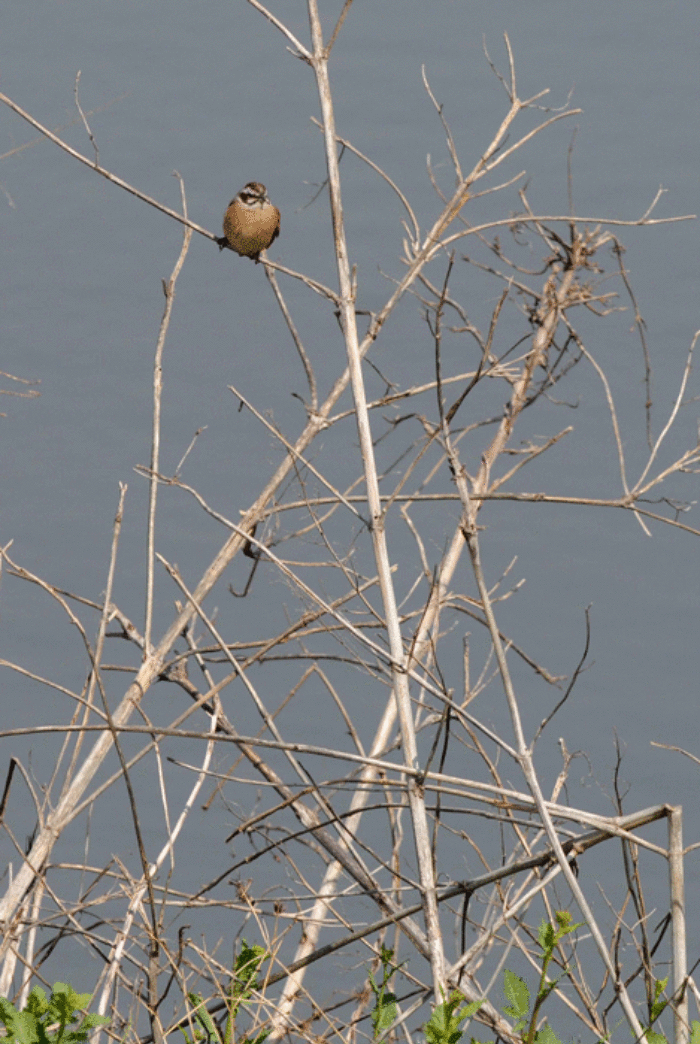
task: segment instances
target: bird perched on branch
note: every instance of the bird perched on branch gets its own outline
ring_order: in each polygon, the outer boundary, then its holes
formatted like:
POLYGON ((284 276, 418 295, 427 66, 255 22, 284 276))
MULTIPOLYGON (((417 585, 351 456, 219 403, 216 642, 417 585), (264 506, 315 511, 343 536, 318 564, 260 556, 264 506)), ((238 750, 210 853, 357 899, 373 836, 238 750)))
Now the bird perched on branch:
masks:
POLYGON ((264 185, 257 182, 249 182, 230 203, 224 217, 223 226, 224 236, 216 239, 220 249, 228 247, 242 256, 250 257, 258 264, 260 253, 268 248, 279 234, 280 226, 280 211, 270 202, 264 185))

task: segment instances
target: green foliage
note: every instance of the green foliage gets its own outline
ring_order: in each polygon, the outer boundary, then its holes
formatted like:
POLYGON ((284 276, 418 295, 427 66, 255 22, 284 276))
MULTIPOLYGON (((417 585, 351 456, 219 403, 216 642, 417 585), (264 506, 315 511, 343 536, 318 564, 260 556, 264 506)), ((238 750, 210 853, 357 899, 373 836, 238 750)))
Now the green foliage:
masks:
MULTIPOLYGON (((583 922, 572 923, 571 915, 565 911, 556 911, 554 924, 543 919, 538 931, 538 941, 541 951, 540 958, 541 966, 540 979, 533 1001, 527 984, 520 976, 506 968, 504 972, 504 992, 506 1003, 503 1010, 506 1015, 513 1020, 513 1032, 521 1036, 523 1044, 562 1044, 556 1034, 547 1023, 537 1031, 537 1026, 542 1006, 561 979, 548 980, 547 972, 556 948, 563 938, 582 926, 583 922)), ((649 1042, 649 1044, 659 1044, 659 1042, 649 1042)))
MULTIPOLYGON (((563 977, 548 979, 548 969, 556 948, 562 939, 582 926, 583 922, 573 923, 570 914, 565 911, 556 911, 554 924, 543 920, 538 931, 541 970, 537 990, 533 998, 527 983, 519 976, 507 968, 504 972, 504 1014, 513 1020, 512 1029, 524 1044, 563 1044, 550 1025, 546 1023, 538 1030, 537 1026, 544 1003, 563 977)), ((479 1004, 468 1006, 463 1012, 457 1011, 461 996, 455 992, 448 1001, 436 1007, 431 1020, 424 1028, 428 1044, 458 1044, 463 1034, 461 1023, 478 1009, 479 1004)), ((650 1028, 670 1003, 663 996, 669 980, 665 978, 654 982, 654 996, 650 1012, 650 1023, 644 1034, 646 1044, 668 1044, 667 1038, 661 1033, 650 1028)), ((700 1044, 700 1021, 693 1021, 691 1025, 690 1044, 700 1044)), ((479 1044, 473 1037, 470 1044, 479 1044)))
POLYGON ((526 1024, 530 1008, 530 996, 528 987, 524 980, 508 969, 504 970, 504 992, 507 1003, 504 1007, 504 1014, 515 1020, 513 1027, 514 1033, 520 1033, 526 1024))
MULTIPOLYGON (((582 923, 572 923, 570 913, 558 910, 555 914, 555 924, 543 920, 539 928, 538 939, 540 947, 541 974, 537 990, 533 1001, 528 984, 519 976, 507 968, 504 972, 504 991, 505 999, 504 1012, 513 1022, 512 1031, 521 1037, 522 1044, 562 1044, 556 1034, 547 1023, 538 1031, 537 1023, 543 1003, 555 988, 559 980, 549 981, 547 971, 556 947, 563 938, 577 929, 582 923)), ((475 1014, 483 1002, 476 1002, 460 1008, 463 997, 456 990, 449 998, 435 1008, 431 1020, 423 1027, 428 1044, 458 1044, 464 1033, 462 1023, 475 1014)), ((691 1044, 700 1044, 700 1037, 691 1044)), ((471 1044, 479 1044, 473 1037, 471 1044)))
POLYGON ((561 1044, 560 1039, 547 1023, 542 1028, 542 1029, 536 1032, 535 1037, 537 1044, 561 1044))
MULTIPOLYGON (((241 943, 241 950, 235 961, 227 994, 228 1017, 222 1034, 208 1012, 204 998, 197 993, 189 992, 187 996, 192 1006, 192 1013, 196 1023, 192 1041, 185 1029, 181 1028, 187 1044, 198 1044, 204 1040, 209 1044, 234 1044, 235 1036, 235 1020, 240 1008, 245 1005, 257 988, 257 976, 262 963, 270 956, 264 948, 256 945, 250 946, 243 937, 241 943)), ((262 1044, 269 1035, 270 1030, 263 1030, 253 1038, 242 1037, 238 1044, 262 1044)))
POLYGON ((483 1001, 472 1002, 464 1007, 460 1007, 464 999, 460 991, 455 991, 440 1004, 436 1006, 432 1014, 430 1021, 425 1024, 424 1031, 428 1044, 457 1044, 463 1034, 461 1025, 466 1019, 470 1019, 482 1005, 483 1001))
POLYGON ((651 1009, 650 1018, 650 1026, 659 1017, 669 1002, 660 997, 667 985, 668 981, 668 977, 661 980, 656 980, 655 984, 654 999, 651 1009))
POLYGON ((389 988, 391 979, 398 969, 392 962, 394 951, 382 946, 380 956, 382 967, 382 980, 380 984, 376 984, 371 972, 368 973, 369 982, 375 997, 375 1005, 372 1015, 373 1037, 376 1041, 395 1020, 398 1014, 397 997, 389 988))
MULTIPOLYGON (((205 1006, 205 1001, 202 996, 194 992, 188 992, 187 996, 193 1008, 192 1014, 194 1015, 195 1020, 199 1023, 201 1028, 195 1026, 193 1031, 194 1041, 198 1042, 204 1040, 220 1041, 219 1033, 205 1006)), ((180 1027, 183 1034, 188 1044, 193 1044, 190 1040, 189 1036, 184 1028, 180 1027)))
POLYGON ((257 975, 262 964, 269 956, 263 947, 255 945, 249 946, 243 937, 241 951, 236 960, 229 995, 237 1011, 239 1005, 250 998, 251 994, 257 985, 257 975))
POLYGON ((7 998, 0 998, 0 1019, 6 1030, 5 1040, 10 1044, 81 1044, 86 1041, 90 1029, 109 1023, 110 1018, 96 1014, 76 1015, 76 1010, 86 1008, 91 999, 91 993, 79 994, 68 984, 56 982, 49 1000, 41 987, 34 987, 28 997, 26 1007, 19 1012, 7 998), (78 1023, 77 1027, 70 1028, 74 1023, 78 1023))
MULTIPOLYGON (((556 911, 554 924, 543 920, 538 931, 541 971, 537 990, 533 1000, 527 983, 519 976, 507 968, 504 972, 504 1014, 513 1020, 512 1029, 523 1044, 563 1044, 554 1030, 546 1022, 538 1031, 537 1026, 542 1006, 564 976, 551 980, 546 976, 556 948, 562 939, 582 926, 584 922, 572 923, 571 915, 565 911, 556 911)), ((461 1007, 464 998, 459 991, 455 991, 434 1008, 431 1019, 422 1027, 428 1044, 459 1044, 465 1029, 462 1024, 476 1013, 485 1001, 478 1001, 461 1007)), ((397 968, 391 965, 394 951, 382 949, 383 976, 381 985, 377 987, 370 973, 369 979, 376 999, 373 1021, 375 1041, 397 1016, 398 1010, 396 996, 388 990, 390 980, 397 968)), ((649 1026, 643 1031, 646 1044, 670 1044, 665 1035, 650 1028, 670 1003, 663 995, 668 983, 668 977, 654 982, 654 997, 651 1005, 649 1026)), ((700 1044, 700 1021, 694 1020, 691 1024, 689 1044, 700 1044)), ((473 1036, 470 1044, 480 1044, 473 1036)))

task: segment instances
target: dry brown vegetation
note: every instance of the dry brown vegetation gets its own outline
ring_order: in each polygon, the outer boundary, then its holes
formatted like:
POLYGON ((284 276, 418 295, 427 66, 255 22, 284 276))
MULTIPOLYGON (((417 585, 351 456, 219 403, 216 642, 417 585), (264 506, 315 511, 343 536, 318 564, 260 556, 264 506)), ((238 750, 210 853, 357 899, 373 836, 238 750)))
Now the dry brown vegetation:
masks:
MULTIPOLYGON (((382 945, 393 950, 401 1020, 389 1035, 409 1040, 442 993, 457 987, 467 999, 488 998, 478 1017, 504 1041, 519 1039, 499 1005, 502 967, 536 971, 535 940, 538 922, 565 907, 586 927, 559 949, 558 962, 569 969, 555 1001, 584 1037, 605 1038, 624 1017, 636 1037, 648 1023, 660 956, 673 967, 669 986, 677 1041, 687 1036, 681 811, 664 806, 606 817, 567 804, 566 789, 572 758, 562 742, 560 775, 546 793, 534 764, 536 743, 573 689, 586 656, 562 679, 515 641, 498 620, 505 600, 518 597, 519 581, 491 575, 483 563, 482 511, 501 498, 526 518, 532 502, 623 510, 643 529, 658 521, 699 534, 660 497, 669 477, 698 471, 697 443, 670 459, 661 451, 689 391, 691 350, 670 412, 656 432, 650 418, 647 464, 634 476, 627 466, 612 386, 580 330, 579 316, 604 323, 630 290, 617 233, 626 224, 653 225, 652 208, 633 223, 531 212, 522 175, 509 173, 521 149, 578 110, 548 111, 541 95, 521 100, 508 41, 504 73, 492 65, 507 99, 501 122, 473 170, 464 170, 438 100, 424 81, 443 126, 455 184, 449 199, 431 174, 425 188, 441 200, 434 226, 422 229, 408 199, 386 173, 374 168, 393 188, 404 225, 402 268, 379 309, 367 315, 345 240, 339 146, 329 75, 335 37, 323 39, 315 0, 309 0, 310 40, 302 43, 256 1, 250 0, 289 41, 317 81, 337 266, 324 285, 267 258, 264 268, 306 372, 306 425, 299 437, 286 436, 240 389, 231 389, 285 453, 237 520, 203 498, 186 467, 164 475, 160 459, 161 366, 175 294, 193 232, 215 238, 186 217, 162 208, 184 226, 182 252, 169 281, 154 371, 154 416, 144 624, 127 616, 113 598, 124 491, 117 512, 104 601, 97 604, 30 574, 6 549, 3 568, 13 577, 40 587, 82 636, 87 667, 82 691, 65 690, 66 722, 45 724, 48 735, 64 737, 55 765, 41 759, 42 730, 34 729, 34 774, 14 760, 3 800, 3 826, 17 853, 0 907, 5 933, 0 993, 21 1000, 47 963, 77 946, 94 958, 94 1007, 111 1016, 114 1038, 162 1041, 178 1023, 193 1027, 186 993, 199 992, 219 1019, 241 935, 270 953, 241 1032, 314 1041, 371 1037, 369 969, 377 972, 382 945), (553 398, 565 399, 572 374, 586 366, 597 374, 607 403, 619 475, 618 495, 598 500, 524 486, 530 472, 572 429, 554 425, 553 398), (198 504, 206 524, 220 526, 221 547, 195 585, 157 551, 158 497, 164 484, 198 504), (299 280, 337 316, 347 363, 323 397, 313 368, 314 348, 301 342, 284 296, 283 279, 299 280), (380 353, 386 321, 409 293, 420 303, 433 374, 411 387, 392 374, 391 355, 380 353), (134 830, 104 865, 83 854, 81 837, 108 826, 118 785, 134 830), (593 910, 600 897, 592 875, 578 870, 611 844, 624 852, 619 884, 610 888, 609 931, 593 910), (649 922, 640 869, 647 858, 670 861, 673 900, 649 922), (519 692, 524 676, 548 692, 551 712, 536 728, 524 721, 519 692), (490 281, 493 306, 485 328, 472 319, 470 272, 490 281), (478 227, 470 222, 470 203, 484 193, 501 193, 502 216, 478 227), (144 828, 144 804, 160 804, 161 841, 144 828), (644 827, 657 819, 668 822, 668 840, 648 840, 644 827), (463 344, 461 371, 445 361, 445 342, 463 344)), ((101 175, 139 195, 92 159, 69 151, 101 175)), ((62 144, 6 97, 4 102, 62 144)))

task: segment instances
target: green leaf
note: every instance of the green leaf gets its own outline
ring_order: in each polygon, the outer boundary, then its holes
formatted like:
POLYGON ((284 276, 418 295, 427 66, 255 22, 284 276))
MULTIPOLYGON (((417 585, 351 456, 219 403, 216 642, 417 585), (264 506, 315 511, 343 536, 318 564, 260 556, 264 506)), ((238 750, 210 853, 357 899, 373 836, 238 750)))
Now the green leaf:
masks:
POLYGON ((668 977, 663 979, 655 981, 655 990, 654 1001, 651 1008, 651 1020, 652 1024, 660 1015, 669 1002, 660 998, 668 983, 668 977))
POLYGON ((549 922, 543 919, 538 930, 538 941, 542 950, 550 953, 553 948, 555 940, 555 930, 553 925, 549 922))
POLYGON ((230 995, 240 1000, 248 999, 255 986, 256 977, 262 963, 269 956, 264 948, 257 945, 249 946, 246 940, 241 938, 241 950, 236 959, 233 975, 234 980, 232 984, 230 995))
POLYGON ((87 1013, 84 1017, 79 1030, 80 1034, 101 1025, 105 1025, 110 1022, 110 1018, 96 1013, 87 1013))
POLYGON ((690 1044, 700 1044, 700 1022, 694 1019, 691 1024, 690 1044))
POLYGON ((392 1024, 398 1015, 397 996, 392 992, 383 990, 378 994, 375 1007, 372 1013, 373 1037, 378 1037, 392 1024))
POLYGON ((555 911, 555 917, 558 927, 555 938, 555 943, 559 941, 565 936, 584 926, 586 922, 580 922, 572 923, 571 914, 567 911, 555 911))
POLYGON ((55 984, 49 1001, 41 987, 34 987, 27 999, 26 1007, 19 1013, 7 999, 0 998, 0 1021, 4 1023, 7 1033, 5 1040, 12 1044, 80 1044, 87 1040, 89 1029, 111 1022, 108 1017, 95 1014, 76 1015, 76 1009, 86 1007, 91 998, 91 993, 79 994, 70 986, 59 982, 55 984), (48 1031, 48 1026, 59 1023, 57 1030, 48 1031), (79 1021, 77 1028, 71 1030, 66 1027, 79 1021))
POLYGON ((482 1005, 484 1001, 477 1001, 460 1008, 463 998, 459 991, 454 991, 446 1001, 436 1006, 429 1021, 424 1025, 424 1031, 428 1044, 457 1044, 463 1034, 461 1027, 462 1022, 471 1017, 482 1005))
POLYGON ((26 1010, 18 1012, 8 1000, 0 997, 0 1019, 4 1024, 7 1030, 7 1040, 24 1044, 36 1044, 39 1040, 42 1029, 37 1018, 33 1013, 26 1010))
POLYGON ((388 988, 392 978, 399 969, 393 963, 394 950, 382 946, 380 956, 382 968, 382 980, 380 984, 376 983, 370 970, 368 973, 368 979, 375 998, 375 1007, 371 1014, 373 1029, 373 1035, 375 1039, 382 1035, 395 1020, 398 1015, 398 1007, 396 995, 388 988))
POLYGON ((91 994, 78 994, 68 985, 57 981, 53 987, 53 991, 49 1003, 49 1009, 46 1016, 52 1021, 57 1019, 63 1029, 71 1023, 77 1021, 75 1014, 75 1009, 89 1005, 91 994))
POLYGON ((0 997, 0 1020, 5 1026, 10 1037, 14 1034, 14 1027, 19 1014, 8 999, 0 997))
POLYGON ((645 1038, 648 1044, 669 1044, 665 1036, 650 1029, 645 1030, 645 1038))
POLYGON ((529 1011, 530 999, 528 987, 524 980, 506 968, 504 972, 504 993, 508 1004, 504 1009, 506 1014, 518 1020, 526 1018, 529 1011))
POLYGON ((658 999, 661 993, 665 990, 668 983, 668 977, 660 980, 656 980, 655 985, 655 1000, 659 1000, 658 999))
MULTIPOLYGON (((257 945, 249 946, 246 939, 241 937, 241 950, 236 958, 228 990, 229 1012, 225 1027, 223 1044, 233 1044, 235 1036, 235 1023, 239 1008, 249 1000, 257 986, 257 975, 261 965, 270 956, 264 948, 257 945)), ((215 1039, 220 1040, 218 1033, 215 1039)))
POLYGON ((27 1003, 24 1010, 28 1011, 40 1018, 49 1008, 49 1004, 44 991, 41 987, 35 986, 30 993, 27 999, 27 1003))
POLYGON ((535 1040, 536 1044, 561 1044, 560 1040, 548 1024, 545 1024, 535 1035, 535 1040))
POLYGON ((216 1042, 219 1042, 219 1035, 215 1025, 208 1011, 207 1011, 203 997, 191 991, 187 996, 193 1007, 195 1017, 204 1030, 206 1035, 216 1042))
POLYGON ((253 1038, 244 1037, 240 1044, 263 1044, 272 1031, 268 1029, 262 1031, 257 1035, 253 1038))

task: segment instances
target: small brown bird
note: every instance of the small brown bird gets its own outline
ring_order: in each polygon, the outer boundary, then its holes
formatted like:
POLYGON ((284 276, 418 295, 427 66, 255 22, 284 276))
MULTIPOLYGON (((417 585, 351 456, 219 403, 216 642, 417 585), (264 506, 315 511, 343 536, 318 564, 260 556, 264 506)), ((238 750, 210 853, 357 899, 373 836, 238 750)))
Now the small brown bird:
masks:
POLYGON ((257 182, 249 182, 230 203, 224 217, 223 226, 224 236, 216 239, 220 249, 228 247, 242 256, 250 257, 258 264, 260 253, 268 248, 279 234, 280 228, 280 211, 270 202, 264 185, 257 182))

